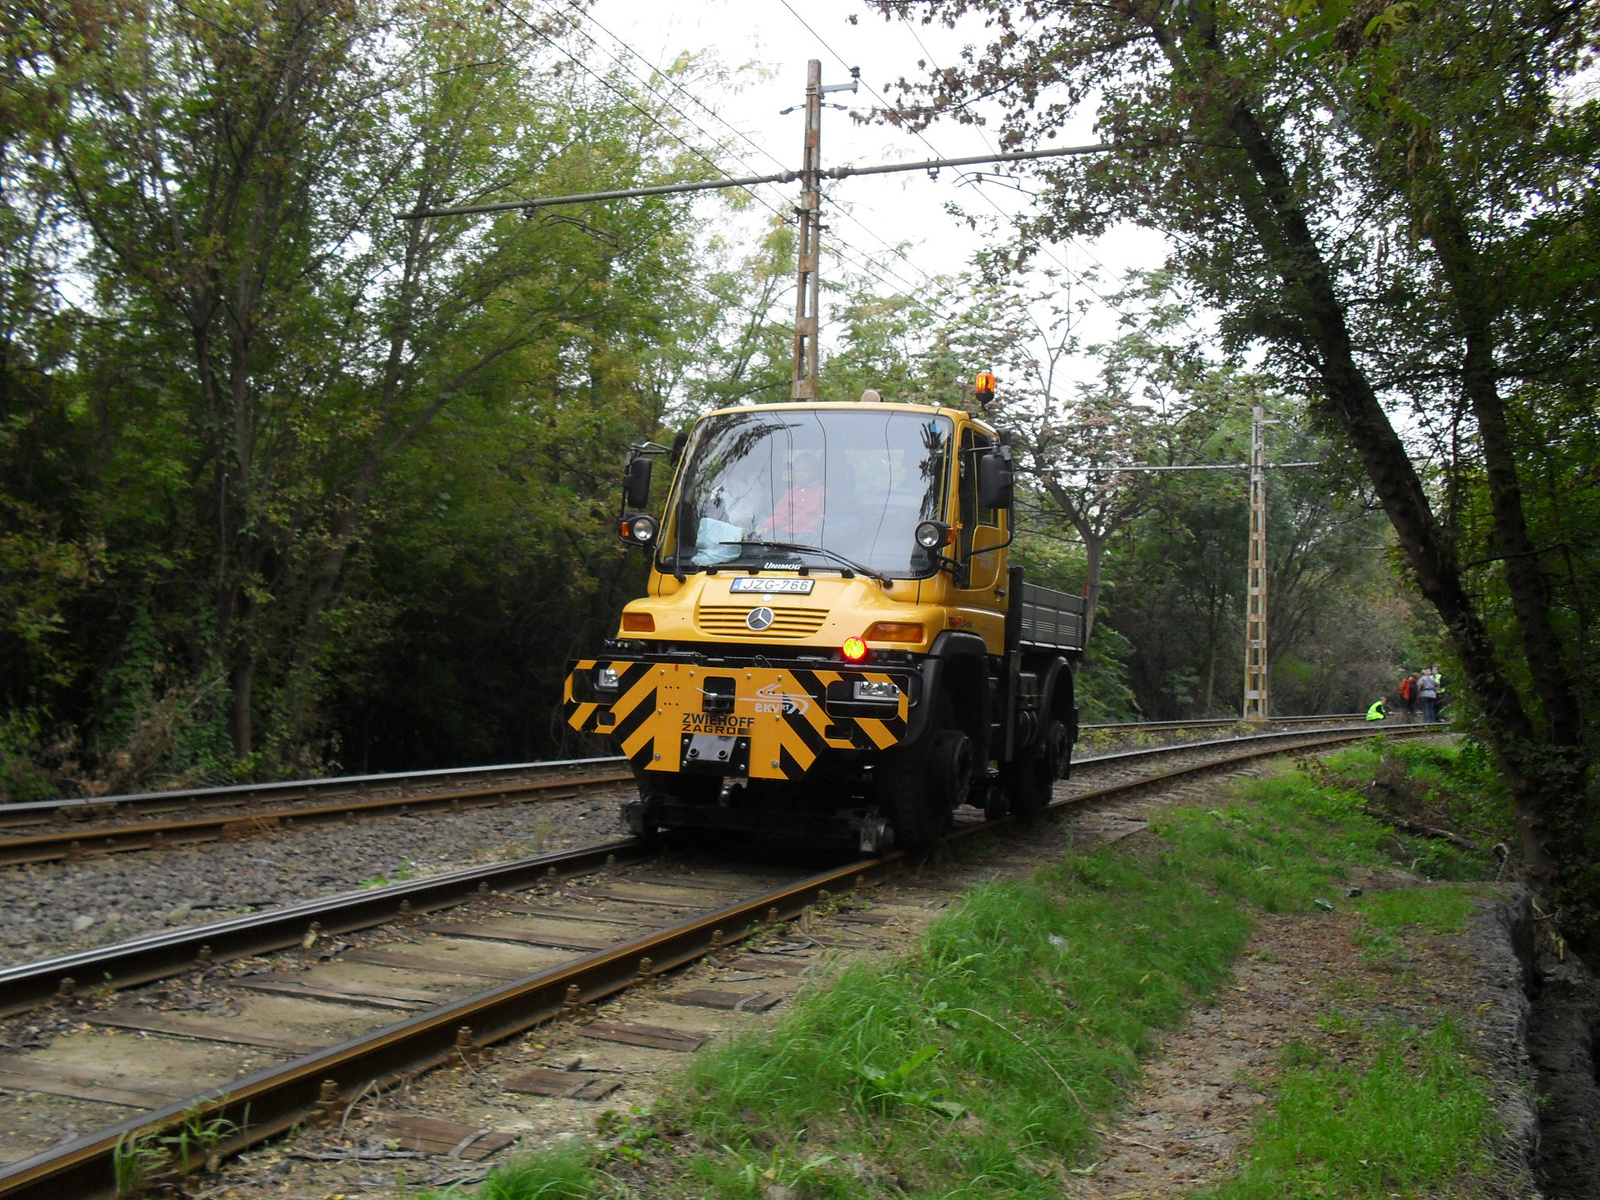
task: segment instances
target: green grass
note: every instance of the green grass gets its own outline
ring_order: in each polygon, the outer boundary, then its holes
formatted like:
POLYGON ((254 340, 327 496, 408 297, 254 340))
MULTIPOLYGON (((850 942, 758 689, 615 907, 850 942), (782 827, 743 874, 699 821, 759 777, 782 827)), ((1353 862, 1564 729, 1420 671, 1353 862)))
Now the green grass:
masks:
POLYGON ((1286 1072, 1277 1080, 1274 1110, 1258 1126, 1251 1152, 1235 1178, 1197 1194, 1194 1200, 1282 1200, 1286 1197, 1341 1197, 1357 1200, 1412 1196, 1489 1167, 1485 1133, 1492 1120, 1487 1086, 1473 1073, 1471 1047, 1448 1019, 1426 1033, 1393 1025, 1356 1031, 1362 1040, 1362 1061, 1356 1066, 1332 1065, 1300 1044, 1285 1051, 1286 1072))
POLYGON ((1381 892, 1361 897, 1358 904, 1369 925, 1375 928, 1392 931, 1412 927, 1419 927, 1436 934, 1455 932, 1461 929, 1474 909, 1476 898, 1482 894, 1480 890, 1459 888, 1441 889, 1425 888, 1381 892))
MULTIPOLYGON (((587 1197, 604 1194, 610 1178, 595 1166, 588 1148, 581 1144, 571 1145, 536 1156, 519 1157, 494 1170, 482 1184, 470 1193, 476 1200, 583 1200, 587 1197)), ((469 1194, 453 1187, 444 1192, 427 1193, 432 1196, 455 1197, 469 1194)))
POLYGON ((357 884, 358 888, 368 889, 388 887, 396 883, 410 880, 416 878, 418 872, 408 863, 396 869, 392 874, 379 873, 357 884))
MULTIPOLYGON (((1110 853, 1071 858, 1033 884, 996 884, 979 889, 930 931, 923 952, 889 969, 860 963, 809 996, 775 1036, 740 1039, 697 1060, 672 1107, 681 1123, 703 1143, 763 1151, 798 1143, 794 1131, 839 1153, 885 1157, 898 1164, 900 1185, 955 1196, 986 1194, 997 1186, 1012 1195, 1051 1195, 1051 1186, 1026 1164, 1031 1156, 1075 1157, 1094 1147, 1091 1121, 1108 1110, 1132 1081, 1153 1028, 1173 1024, 1196 995, 1207 993, 1243 943, 1249 927, 1243 915, 1184 880, 1155 878, 1110 853)), ((796 1145, 790 1157, 809 1157, 796 1145)))
MULTIPOLYGON (((1496 841, 1517 845, 1518 836, 1509 798, 1487 748, 1467 740, 1455 745, 1439 745, 1414 741, 1393 741, 1380 737, 1328 756, 1312 767, 1312 779, 1331 787, 1365 795, 1381 809, 1406 811, 1430 824, 1450 827, 1489 849, 1496 841)), ((1487 860, 1462 853, 1443 841, 1430 841, 1417 846, 1417 858, 1403 864, 1431 879, 1470 880, 1484 877, 1487 860)))
MULTIPOLYGON (((1360 812, 1359 793, 1292 772, 1247 786, 1237 801, 1205 809, 1174 810, 1154 822, 1160 848, 1135 852, 1119 847, 1068 855, 1028 880, 976 888, 929 930, 917 951, 899 962, 860 962, 806 990, 780 1025, 700 1054, 652 1113, 606 1119, 587 1160, 531 1158, 493 1176, 492 1200, 639 1194, 759 1200, 777 1186, 805 1199, 902 1195, 956 1199, 1057 1197, 1068 1172, 1095 1161, 1095 1125, 1108 1119, 1137 1079, 1139 1057, 1198 1000, 1210 995, 1246 942, 1256 912, 1315 911, 1331 902, 1360 905, 1370 937, 1390 941, 1404 928, 1457 929, 1472 901, 1445 888, 1343 899, 1348 866, 1409 862, 1417 849, 1360 812)), ((1222 1197, 1364 1195, 1369 1185, 1408 1195, 1471 1158, 1485 1140, 1485 1102, 1455 1029, 1444 1025, 1428 1032, 1346 1029, 1366 1056, 1357 1064, 1331 1064, 1315 1047, 1290 1047, 1277 1106, 1261 1126, 1253 1158, 1222 1197)))

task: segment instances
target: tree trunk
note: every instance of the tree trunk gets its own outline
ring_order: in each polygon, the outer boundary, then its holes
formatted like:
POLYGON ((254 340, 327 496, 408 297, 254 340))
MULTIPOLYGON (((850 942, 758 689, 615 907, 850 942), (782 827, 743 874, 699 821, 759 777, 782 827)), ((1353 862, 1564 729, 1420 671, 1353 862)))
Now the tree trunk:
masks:
POLYGON ((1188 82, 1199 99, 1198 125, 1220 124, 1242 153, 1242 160, 1220 151, 1216 160, 1231 177, 1246 216, 1289 296, 1290 315, 1298 320, 1322 381, 1321 406, 1356 450, 1405 551, 1421 590, 1440 615, 1472 688, 1481 702, 1485 728, 1512 795, 1524 858, 1535 881, 1560 893, 1562 884, 1552 854, 1550 819, 1571 776, 1551 774, 1548 757, 1537 753, 1534 726, 1498 658, 1492 639, 1463 585, 1453 545, 1440 528, 1407 453, 1354 356, 1350 332, 1327 265, 1296 192, 1293 176, 1250 104, 1210 65, 1224 60, 1215 30, 1203 14, 1184 32, 1195 37, 1194 56, 1152 12, 1149 24, 1179 80, 1188 82))
POLYGON ((1493 327, 1494 288, 1480 267, 1478 256, 1454 199, 1445 188, 1433 188, 1432 241, 1443 265, 1464 341, 1462 384, 1478 427, 1496 539, 1526 657, 1543 707, 1547 737, 1555 747, 1578 747, 1582 741, 1582 716, 1564 652, 1550 615, 1548 586, 1528 528, 1510 430, 1498 384, 1496 365, 1498 346, 1493 327))
POLYGON ((248 643, 235 648, 230 676, 232 699, 231 728, 235 757, 242 760, 249 757, 253 750, 253 687, 257 663, 253 649, 248 643))
POLYGON ((1102 587, 1103 559, 1107 538, 1086 533, 1081 527, 1079 531, 1085 547, 1085 642, 1092 633, 1097 616, 1099 599, 1102 587))

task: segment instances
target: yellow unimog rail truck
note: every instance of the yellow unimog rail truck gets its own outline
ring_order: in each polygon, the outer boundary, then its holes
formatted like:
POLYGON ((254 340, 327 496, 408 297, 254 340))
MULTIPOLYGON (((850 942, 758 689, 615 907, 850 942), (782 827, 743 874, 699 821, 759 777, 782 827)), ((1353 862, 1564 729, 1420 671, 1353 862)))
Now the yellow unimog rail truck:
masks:
POLYGON ((866 852, 927 846, 943 834, 956 808, 969 803, 993 815, 1040 810, 1069 769, 1077 728, 1073 683, 1084 645, 1084 600, 1028 583, 1008 562, 1013 510, 1012 468, 1006 439, 984 421, 960 409, 882 402, 870 391, 860 401, 774 404, 723 409, 700 418, 672 447, 641 446, 625 469, 619 535, 653 554, 647 595, 626 604, 617 633, 598 657, 573 662, 565 683, 564 717, 574 729, 613 737, 635 772, 640 796, 624 805, 624 821, 638 835, 670 828, 720 828, 809 840, 848 838, 866 852), (653 454, 669 454, 676 473, 660 520, 647 511, 653 454))

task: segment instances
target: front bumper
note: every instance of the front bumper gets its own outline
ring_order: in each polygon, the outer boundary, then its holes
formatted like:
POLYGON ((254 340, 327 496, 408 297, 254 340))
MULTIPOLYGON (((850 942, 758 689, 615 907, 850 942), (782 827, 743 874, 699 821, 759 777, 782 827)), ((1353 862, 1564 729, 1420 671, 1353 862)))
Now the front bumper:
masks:
POLYGON ((905 739, 911 709, 923 683, 914 669, 789 666, 719 666, 631 659, 591 659, 574 662, 565 683, 563 715, 569 725, 582 732, 612 735, 636 770, 794 781, 833 760, 886 750, 905 739), (855 697, 857 681, 894 685, 892 700, 863 700, 855 697), (602 690, 595 685, 602 671, 615 672, 616 688, 602 690))

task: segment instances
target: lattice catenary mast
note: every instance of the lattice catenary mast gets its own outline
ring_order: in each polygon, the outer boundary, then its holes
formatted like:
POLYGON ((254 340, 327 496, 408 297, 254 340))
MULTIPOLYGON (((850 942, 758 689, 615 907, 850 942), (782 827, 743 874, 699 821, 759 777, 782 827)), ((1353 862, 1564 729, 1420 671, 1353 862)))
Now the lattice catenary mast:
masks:
POLYGON ((1249 543, 1248 554, 1243 719, 1262 723, 1269 719, 1269 671, 1267 605, 1268 581, 1266 543, 1266 472, 1264 425, 1277 423, 1266 421, 1264 408, 1258 404, 1252 411, 1252 434, 1249 482, 1249 543))

